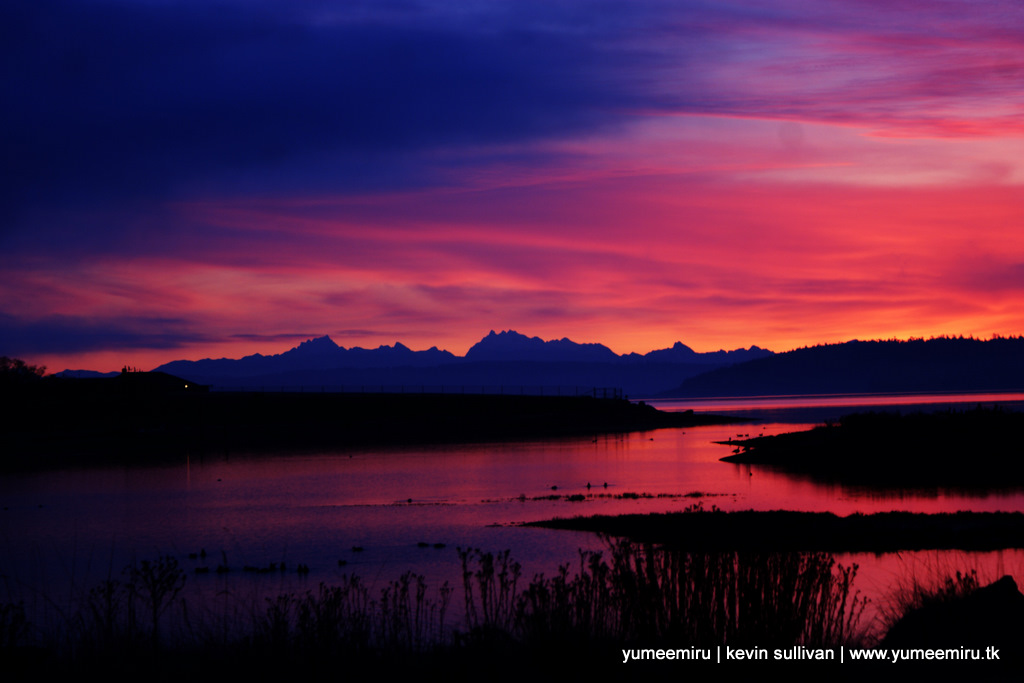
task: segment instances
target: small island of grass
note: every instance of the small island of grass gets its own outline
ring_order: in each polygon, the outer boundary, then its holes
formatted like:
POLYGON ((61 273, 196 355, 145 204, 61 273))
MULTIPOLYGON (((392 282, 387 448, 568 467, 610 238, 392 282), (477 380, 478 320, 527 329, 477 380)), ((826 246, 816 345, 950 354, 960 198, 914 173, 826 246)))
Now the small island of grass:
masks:
POLYGON ((1024 414, 997 408, 978 408, 972 410, 909 414, 887 413, 857 413, 806 431, 720 442, 734 449, 734 453, 721 459, 727 462, 752 465, 761 465, 844 484, 922 488, 993 489, 1019 488, 1024 484, 1024 414))
POLYGON ((991 550, 1024 547, 1024 514, 1017 512, 965 512, 934 514, 895 512, 841 516, 830 513, 785 511, 737 511, 705 510, 698 508, 672 513, 579 517, 532 522, 524 526, 596 532, 637 542, 657 544, 690 551, 742 551, 887 552, 936 549, 991 550))

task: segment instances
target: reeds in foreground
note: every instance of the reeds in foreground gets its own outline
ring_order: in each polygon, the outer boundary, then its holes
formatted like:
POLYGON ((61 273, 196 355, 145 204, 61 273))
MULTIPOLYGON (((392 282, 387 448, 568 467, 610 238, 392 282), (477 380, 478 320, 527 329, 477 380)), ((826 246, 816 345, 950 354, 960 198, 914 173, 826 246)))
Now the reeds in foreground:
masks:
MULTIPOLYGON (((529 657, 545 650, 609 652, 628 644, 685 646, 756 645, 760 647, 825 646, 855 642, 866 601, 852 588, 857 568, 837 566, 830 555, 819 553, 688 552, 609 539, 607 553, 580 551, 577 570, 564 565, 553 577, 538 575, 524 585, 520 566, 505 552, 495 554, 460 548, 464 613, 453 624, 445 623, 455 590, 446 583, 432 594, 422 576, 408 572, 373 595, 357 576, 344 576, 337 585, 324 585, 303 594, 282 594, 258 604, 235 605, 221 613, 207 605, 198 611, 179 596, 186 576, 171 557, 126 567, 121 580, 107 580, 89 591, 78 614, 69 616, 62 636, 37 633, 33 649, 70 668, 84 661, 126 662, 156 654, 180 667, 230 656, 248 662, 274 662, 286 667, 339 658, 388 662, 489 652, 520 652, 529 657), (238 629, 238 615, 249 614, 247 627, 238 629)), ((0 608, 0 647, 28 647, 28 625, 15 604, 0 608)))
POLYGON ((981 586, 976 569, 962 571, 958 569, 954 573, 938 575, 925 579, 915 577, 892 593, 884 604, 880 606, 879 614, 884 630, 888 630, 909 613, 933 605, 945 604, 968 596, 981 586))
POLYGON ((689 552, 619 541, 610 544, 610 562, 600 553, 581 551, 579 570, 573 575, 565 564, 554 577, 535 576, 521 593, 515 593, 518 565, 509 567, 507 555, 494 556, 476 551, 461 551, 464 569, 475 558, 479 571, 464 570, 467 627, 470 634, 499 632, 523 644, 559 641, 589 643, 670 641, 695 646, 756 644, 765 647, 801 645, 825 646, 851 642, 860 636, 856 628, 867 601, 852 589, 857 567, 838 567, 832 557, 823 553, 787 553, 689 552), (480 595, 481 609, 476 609, 475 595, 480 595))

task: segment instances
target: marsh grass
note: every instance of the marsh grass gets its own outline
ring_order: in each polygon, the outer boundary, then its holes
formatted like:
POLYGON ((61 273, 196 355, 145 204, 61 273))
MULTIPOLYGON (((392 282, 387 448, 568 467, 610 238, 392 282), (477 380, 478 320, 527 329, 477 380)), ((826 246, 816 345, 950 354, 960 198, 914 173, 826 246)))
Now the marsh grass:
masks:
MULTIPOLYGON (((388 663, 451 655, 487 657, 497 652, 530 656, 556 648, 564 652, 611 652, 620 645, 670 642, 676 645, 826 646, 854 642, 859 637, 858 622, 866 602, 853 587, 857 567, 838 567, 830 555, 815 553, 686 552, 607 538, 606 552, 579 551, 577 566, 564 565, 552 576, 537 575, 525 582, 520 565, 508 554, 461 548, 463 614, 447 624, 455 589, 446 583, 431 592, 423 576, 409 572, 373 591, 357 576, 344 575, 336 585, 321 584, 314 590, 249 600, 222 591, 198 608, 179 596, 187 578, 172 556, 136 563, 87 592, 63 637, 40 641, 43 648, 71 668, 83 662, 134 661, 155 655, 180 667, 217 657, 295 667, 339 657, 388 663)), ((0 609, 0 647, 22 647, 29 638, 23 611, 9 603, 0 609)))
POLYGON ((59 641, 52 640, 47 644, 50 650, 66 650, 65 655, 72 657, 103 657, 115 652, 154 653, 174 640, 162 633, 161 625, 164 615, 177 605, 173 620, 177 631, 189 623, 190 617, 187 604, 177 599, 185 585, 185 574, 174 557, 167 555, 152 561, 133 562, 123 569, 120 579, 108 578, 98 583, 86 592, 78 607, 64 615, 63 639, 59 641))
POLYGON ((901 573, 899 578, 883 600, 877 606, 878 631, 879 636, 887 632, 906 615, 918 609, 954 601, 965 597, 992 580, 979 576, 977 568, 946 563, 926 562, 918 566, 909 568, 901 573))
POLYGON ((5 603, 0 605, 0 652, 6 652, 14 650, 25 644, 29 634, 29 626, 24 607, 21 603, 5 603))
POLYGON ((438 599, 430 599, 424 577, 408 572, 382 589, 378 598, 374 598, 358 576, 344 576, 339 585, 320 584, 316 591, 308 591, 304 595, 284 594, 266 600, 267 605, 264 613, 253 615, 253 642, 259 647, 291 653, 342 654, 349 655, 376 652, 422 652, 443 641, 444 621, 451 594, 447 582, 440 587, 438 599))
POLYGON ((972 569, 963 572, 958 570, 952 575, 948 575, 928 583, 914 581, 910 586, 895 594, 894 599, 885 613, 885 624, 890 627, 903 616, 912 611, 933 605, 947 603, 965 598, 980 587, 977 571, 972 569))
POLYGON ((857 626, 867 602, 853 589, 856 567, 838 567, 830 556, 820 553, 694 553, 620 541, 609 541, 608 559, 600 552, 580 551, 578 569, 574 573, 564 564, 553 577, 536 576, 517 594, 519 568, 503 554, 497 556, 473 550, 460 552, 464 568, 467 632, 471 637, 497 633, 521 643, 586 643, 674 641, 696 646, 757 644, 761 646, 830 645, 852 642, 861 636, 857 626), (473 561, 479 569, 470 572, 473 561))

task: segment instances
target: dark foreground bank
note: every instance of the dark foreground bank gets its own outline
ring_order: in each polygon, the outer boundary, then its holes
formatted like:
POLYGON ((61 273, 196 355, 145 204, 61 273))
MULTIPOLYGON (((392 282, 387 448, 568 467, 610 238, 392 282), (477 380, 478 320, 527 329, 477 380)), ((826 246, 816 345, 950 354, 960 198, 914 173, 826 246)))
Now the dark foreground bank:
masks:
POLYGON ((34 462, 79 456, 114 457, 136 453, 141 447, 148 453, 217 452, 247 450, 295 450, 307 448, 478 441, 552 437, 647 430, 726 422, 729 418, 687 413, 664 413, 651 406, 622 399, 587 396, 550 396, 435 394, 205 392, 174 388, 167 390, 128 386, 116 389, 89 390, 88 385, 47 385, 42 381, 29 389, 19 391, 7 413, 7 426, 0 437, 8 467, 34 462))

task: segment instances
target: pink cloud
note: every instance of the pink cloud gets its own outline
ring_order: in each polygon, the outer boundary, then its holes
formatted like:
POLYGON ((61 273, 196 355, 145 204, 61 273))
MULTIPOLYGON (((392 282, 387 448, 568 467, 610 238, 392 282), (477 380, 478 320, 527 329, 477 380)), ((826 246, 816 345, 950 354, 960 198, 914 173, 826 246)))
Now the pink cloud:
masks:
MULTIPOLYGON (((491 328, 516 328, 534 335, 604 342, 620 352, 651 350, 680 340, 702 351, 756 344, 781 350, 821 341, 915 335, 1023 332, 1024 216, 1024 36, 1016 3, 740 2, 619 13, 622 23, 594 19, 582 28, 622 50, 590 72, 591 44, 574 53, 586 87, 572 103, 553 102, 539 130, 508 135, 492 120, 468 137, 445 126, 443 141, 426 125, 408 150, 381 128, 381 148, 307 151, 317 161, 293 176, 248 168, 227 184, 204 164, 178 163, 177 148, 153 157, 154 168, 172 159, 178 192, 131 187, 132 201, 114 206, 57 202, 31 214, 53 237, 30 249, 12 236, 3 257, 2 313, 23 326, 64 323, 72 332, 97 319, 141 338, 147 326, 156 326, 172 340, 154 351, 139 340, 139 356, 155 360, 279 351, 283 342, 311 332, 335 334, 344 345, 402 342, 418 348, 436 345, 461 353, 491 328), (363 183, 364 165, 385 177, 363 183), (588 125, 565 125, 563 111, 588 125)), ((232 138, 240 151, 253 149, 252 139, 232 138)), ((471 116, 441 101, 437 110, 471 116)), ((488 82, 499 103, 504 94, 488 82)))

